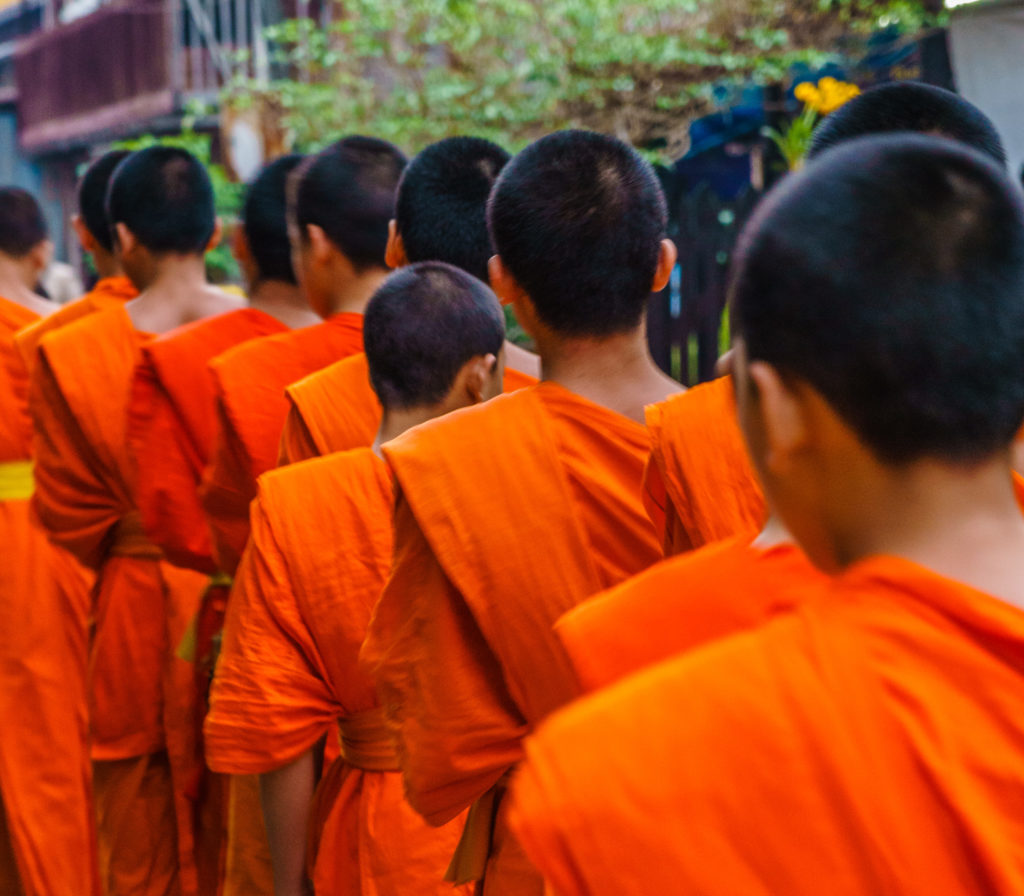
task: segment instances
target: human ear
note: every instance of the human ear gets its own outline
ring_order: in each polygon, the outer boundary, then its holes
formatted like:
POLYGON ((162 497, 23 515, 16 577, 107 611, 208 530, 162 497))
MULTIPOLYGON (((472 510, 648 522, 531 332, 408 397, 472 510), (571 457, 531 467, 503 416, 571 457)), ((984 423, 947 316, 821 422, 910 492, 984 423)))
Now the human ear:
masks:
POLYGON ((83 251, 90 254, 94 254, 97 248, 97 243, 95 238, 91 232, 86 226, 81 216, 76 214, 71 218, 71 224, 81 247, 83 251))
POLYGON ((231 244, 232 254, 241 266, 245 266, 251 259, 251 251, 244 227, 240 223, 234 230, 232 235, 231 244))
POLYGON ((134 235, 125 224, 119 222, 115 224, 116 244, 116 248, 122 256, 131 253, 138 246, 138 242, 134 235))
POLYGON ((31 249, 30 255, 34 268, 40 273, 48 267, 53 257, 54 245, 50 240, 43 240, 31 249))
POLYGON ((477 404, 487 400, 492 397, 493 389, 491 388, 498 362, 497 356, 493 354, 488 354, 470 359, 465 365, 462 378, 465 391, 470 404, 477 404))
POLYGON ((322 264, 326 264, 330 258, 332 249, 332 244, 321 227, 315 224, 308 224, 306 227, 306 234, 311 253, 312 259, 318 263, 322 264))
POLYGON ((388 240, 385 253, 385 262, 388 268, 394 270, 406 266, 409 262, 404 246, 404 242, 397 228, 397 223, 395 219, 390 219, 388 229, 388 240))
POLYGON ((491 286, 502 305, 512 305, 519 325, 530 338, 536 340, 539 328, 539 321, 532 300, 504 264, 500 256, 495 254, 488 262, 488 273, 491 286))
POLYGON ((216 248, 220 243, 223 233, 223 225, 221 220, 219 217, 215 219, 214 229, 208 242, 205 251, 208 252, 216 248))
POLYGON ((672 240, 666 238, 660 242, 658 261, 651 289, 652 294, 662 291, 668 284, 678 256, 677 248, 672 240))
POLYGON ((747 368, 747 375, 750 385, 757 393, 757 405, 761 434, 759 449, 762 456, 758 459, 764 470, 776 476, 785 475, 793 466, 797 457, 807 446, 810 435, 809 415, 804 394, 797 388, 790 385, 771 364, 761 361, 752 361, 747 368))

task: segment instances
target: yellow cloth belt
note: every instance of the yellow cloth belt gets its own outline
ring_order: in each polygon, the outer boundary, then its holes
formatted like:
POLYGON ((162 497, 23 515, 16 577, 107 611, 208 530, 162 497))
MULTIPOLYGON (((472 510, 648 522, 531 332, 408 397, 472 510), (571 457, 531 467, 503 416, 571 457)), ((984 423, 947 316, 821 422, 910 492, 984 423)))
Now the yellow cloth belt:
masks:
POLYGON ((491 788, 474 802, 468 812, 463 832, 443 880, 459 885, 483 880, 487 862, 491 851, 495 822, 499 806, 506 792, 511 775, 511 770, 503 775, 491 788))
POLYGON ((34 492, 33 462, 28 460, 0 463, 0 501, 24 501, 30 499, 34 492))
POLYGON ((113 530, 113 542, 109 552, 111 556, 141 559, 159 560, 163 559, 163 552, 148 539, 143 529, 141 515, 138 511, 132 511, 121 518, 113 530))
POLYGON ((337 720, 341 739, 341 757, 348 764, 356 768, 367 771, 398 771, 400 767, 398 757, 385 718, 383 709, 379 707, 355 714, 337 720))

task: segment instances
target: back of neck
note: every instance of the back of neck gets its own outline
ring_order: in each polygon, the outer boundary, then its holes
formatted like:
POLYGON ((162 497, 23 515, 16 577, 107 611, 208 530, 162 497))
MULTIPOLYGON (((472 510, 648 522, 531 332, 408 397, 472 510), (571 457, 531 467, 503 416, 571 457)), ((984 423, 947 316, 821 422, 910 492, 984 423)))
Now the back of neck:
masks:
POLYGON ((126 310, 136 329, 147 333, 161 334, 188 323, 245 307, 242 300, 210 285, 205 278, 205 269, 202 257, 185 256, 163 260, 138 297, 126 305, 126 310))
POLYGON ((556 383, 588 400, 640 423, 645 423, 644 409, 647 405, 659 402, 683 390, 681 385, 663 373, 650 355, 643 326, 635 330, 606 337, 583 337, 561 338, 549 334, 538 339, 541 359, 542 380, 556 383))
POLYGON ((297 285, 278 280, 262 280, 253 286, 249 299, 250 307, 269 315, 290 329, 298 329, 319 323, 320 319, 309 306, 297 285))
POLYGON ((373 295, 389 274, 387 270, 379 268, 369 268, 348 280, 338 292, 331 297, 331 302, 325 317, 330 317, 343 313, 363 314, 365 309, 373 295))

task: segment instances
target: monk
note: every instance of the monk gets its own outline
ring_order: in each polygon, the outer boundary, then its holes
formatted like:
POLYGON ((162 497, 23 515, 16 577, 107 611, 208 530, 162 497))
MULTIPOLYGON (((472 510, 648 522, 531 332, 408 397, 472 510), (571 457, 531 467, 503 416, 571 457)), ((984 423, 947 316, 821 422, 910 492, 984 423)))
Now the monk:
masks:
POLYGON ((57 307, 32 291, 52 252, 42 212, 32 195, 13 187, 0 188, 0 426, 0 538, 4 559, 0 567, 0 818, 0 892, 36 896, 70 892, 100 896, 95 831, 92 810, 84 672, 84 644, 75 611, 87 584, 82 571, 68 554, 52 546, 29 512, 33 486, 27 371, 14 346, 14 334, 53 313, 57 307))
MULTIPOLYGON (((646 482, 647 499, 654 520, 664 518, 665 547, 668 554, 681 553, 728 537, 750 539, 762 528, 766 514, 765 500, 745 452, 736 420, 733 380, 727 377, 697 387, 649 409, 647 419, 653 443, 651 464, 646 482)), ((814 135, 809 158, 850 139, 873 134, 901 131, 940 135, 975 148, 1000 164, 1006 164, 1006 153, 995 125, 980 110, 956 94, 933 86, 912 82, 897 82, 869 89, 824 119, 814 135)))
POLYGON ((460 883, 483 878, 483 893, 541 894, 542 882, 509 835, 501 799, 506 776, 522 756, 521 740, 546 714, 576 694, 572 670, 551 626, 568 608, 654 563, 662 553, 640 500, 642 475, 650 444, 642 408, 680 388, 657 369, 646 348, 644 311, 649 295, 668 281, 676 249, 665 237, 666 205, 654 172, 634 151, 613 138, 570 130, 539 140, 508 163, 495 185, 487 215, 497 255, 489 267, 496 293, 513 302, 519 320, 539 346, 543 382, 411 431, 383 448, 398 485, 394 565, 364 646, 364 667, 372 671, 395 730, 409 801, 430 823, 443 824, 476 802, 448 877, 460 883))
POLYGON ((130 280, 126 277, 114 253, 112 229, 106 213, 106 196, 111 176, 119 163, 130 154, 127 150, 114 150, 103 155, 89 166, 78 185, 77 196, 78 212, 72 219, 72 225, 82 249, 91 259, 99 278, 90 292, 36 321, 19 331, 15 337, 15 344, 26 366, 31 369, 35 359, 35 351, 43 336, 94 311, 118 306, 137 296, 138 292, 130 280))
POLYGON ((218 392, 218 428, 213 456, 204 475, 202 502, 212 527, 214 555, 219 569, 230 575, 236 569, 249 534, 248 506, 256 494, 256 478, 276 465, 280 437, 288 409, 284 388, 310 373, 362 350, 362 315, 367 302, 386 277, 385 250, 396 189, 407 159, 392 144, 369 137, 346 137, 305 162, 290 176, 288 209, 290 239, 300 285, 313 311, 324 320, 315 326, 252 341, 220 356, 212 365, 218 392))
MULTIPOLYGON (((178 328, 142 346, 142 362, 136 367, 128 419, 128 435, 136 466, 147 473, 137 481, 136 499, 146 534, 173 565, 209 574, 216 573, 209 533, 198 495, 202 472, 211 454, 216 424, 215 396, 207 365, 216 355, 247 340, 313 324, 317 319, 299 291, 290 258, 285 219, 285 183, 303 157, 291 154, 268 165, 246 193, 241 224, 234 235, 234 251, 244 274, 250 299, 249 306, 178 328)), ((197 734, 201 727, 213 662, 213 646, 221 628, 227 588, 214 584, 207 590, 189 642, 196 667, 197 734)), ((262 825, 237 842, 229 835, 224 892, 257 893, 260 879, 269 889, 269 860, 262 825)), ((214 893, 219 885, 222 817, 228 808, 218 804, 226 782, 202 778, 195 785, 203 788, 204 842, 201 891, 214 893)), ((234 817, 243 826, 249 811, 234 817)), ((232 794, 232 806, 244 797, 232 794)), ((254 779, 247 784, 256 796, 254 779)), ((202 768, 201 743, 197 763, 202 768)))
POLYGON ((93 599, 95 623, 90 662, 92 749, 102 879, 106 891, 119 894, 194 893, 198 889, 192 839, 193 804, 186 792, 197 774, 190 665, 172 656, 197 608, 204 578, 164 562, 160 551, 143 533, 135 496, 138 478, 127 442, 127 421, 133 371, 147 341, 184 324, 237 308, 237 301, 206 283, 204 254, 219 236, 211 183, 203 166, 185 150, 157 146, 133 153, 117 166, 108 190, 107 213, 115 231, 114 251, 124 271, 141 292, 127 305, 97 311, 46 336, 39 345, 31 396, 37 464, 36 510, 52 539, 97 573, 93 599))
POLYGON ((211 767, 231 772, 261 772, 265 812, 273 849, 277 896, 303 893, 305 842, 311 838, 309 874, 317 894, 450 894, 443 876, 462 829, 457 823, 433 830, 405 803, 398 763, 370 680, 357 667, 360 646, 391 561, 393 488, 379 446, 421 423, 491 397, 501 391, 504 318, 496 297, 482 283, 450 265, 429 261, 393 273, 366 308, 365 345, 373 387, 384 409, 375 444, 299 464, 261 476, 259 497, 253 509, 253 534, 235 582, 207 727, 208 756, 211 767), (313 818, 308 817, 314 786, 314 744, 337 724, 344 748, 318 785, 313 818))
POLYGON ((859 140, 826 153, 771 194, 748 226, 732 274, 731 301, 740 419, 769 502, 814 562, 837 577, 812 600, 768 625, 669 661, 597 694, 553 719, 532 741, 514 796, 514 827, 557 894, 646 894, 655 892, 837 894, 1012 893, 1024 886, 1020 815, 1024 680, 1018 658, 1024 645, 1024 522, 1010 473, 1011 444, 1024 419, 1024 201, 1004 170, 981 154, 935 137, 896 135, 859 140), (853 264, 836 266, 836 245, 853 264))
MULTIPOLYGON (((454 136, 421 150, 405 170, 398 188, 394 216, 390 223, 386 262, 394 270, 412 262, 444 261, 466 271, 484 282, 488 281, 487 264, 494 253, 486 223, 486 204, 495 181, 509 158, 508 153, 488 140, 454 136)), ((370 386, 365 356, 360 354, 326 367, 287 388, 291 405, 282 435, 280 460, 284 464, 372 443, 381 409, 370 386)), ((506 340, 505 391, 512 391, 535 382, 540 373, 537 356, 506 340)))

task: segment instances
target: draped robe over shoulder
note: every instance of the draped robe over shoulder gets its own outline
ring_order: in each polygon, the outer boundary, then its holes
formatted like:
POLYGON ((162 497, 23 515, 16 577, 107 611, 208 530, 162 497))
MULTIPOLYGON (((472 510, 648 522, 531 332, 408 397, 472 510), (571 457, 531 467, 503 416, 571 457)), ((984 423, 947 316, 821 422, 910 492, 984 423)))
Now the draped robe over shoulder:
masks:
POLYGON ((457 822, 439 830, 428 827, 405 801, 401 780, 376 699, 372 682, 357 666, 360 646, 391 562, 393 486, 386 465, 367 447, 273 471, 260 478, 259 499, 253 504, 253 535, 236 577, 206 730, 208 759, 213 768, 232 773, 261 773, 279 768, 297 759, 340 723, 344 752, 326 772, 317 793, 310 871, 317 894, 391 896, 453 892, 442 878, 461 831, 457 822), (358 753, 384 759, 384 771, 368 767, 358 753), (355 726, 358 739, 344 733, 355 726))
MULTIPOLYGON (((363 649, 363 663, 373 674, 399 743, 408 797, 416 809, 434 824, 446 822, 494 787, 522 756, 521 739, 548 713, 578 692, 568 658, 551 629, 557 618, 587 597, 645 568, 661 557, 655 533, 641 505, 641 479, 650 444, 644 427, 551 383, 541 383, 413 429, 383 448, 401 489, 396 511, 395 561, 363 649)), ((541 882, 509 837, 499 808, 484 887, 486 893, 540 893, 541 882)))
POLYGON ((133 371, 150 336, 136 330, 123 306, 93 313, 43 338, 33 374, 31 405, 34 419, 37 487, 33 502, 51 538, 96 572, 93 603, 95 620, 89 678, 93 759, 111 762, 167 753, 170 772, 139 773, 135 788, 126 786, 123 777, 96 798, 108 809, 101 809, 100 838, 101 856, 114 849, 110 874, 137 873, 144 867, 157 890, 177 874, 172 864, 156 869, 151 847, 138 846, 139 854, 126 856, 120 845, 107 843, 103 817, 114 819, 146 803, 146 815, 169 825, 169 829, 144 833, 165 850, 177 843, 182 891, 190 894, 197 887, 192 849, 192 804, 184 792, 197 773, 193 718, 195 710, 190 666, 172 656, 197 608, 204 578, 162 562, 158 550, 142 536, 134 495, 136 473, 127 441, 127 414, 133 371))
POLYGON ((204 474, 201 501, 212 530, 214 557, 220 570, 232 575, 238 565, 249 534, 249 503, 256 497, 258 476, 276 466, 282 430, 288 411, 285 387, 333 362, 362 351, 362 314, 341 313, 320 324, 255 340, 224 353, 211 364, 218 394, 218 423, 213 456, 204 474))
POLYGON ((667 560, 572 609, 559 620, 555 629, 572 662, 583 691, 597 690, 635 671, 720 638, 760 625, 817 592, 825 578, 794 544, 780 544, 762 549, 742 539, 729 539, 667 560))
POLYGON ((760 531, 767 517, 765 501, 748 456, 736 415, 732 378, 724 377, 697 386, 647 408, 647 423, 652 438, 652 454, 647 476, 647 500, 653 504, 652 518, 665 517, 665 548, 668 555, 680 553, 735 536, 751 539, 760 531))
POLYGON ((216 399, 208 363, 224 351, 249 340, 282 332, 287 328, 271 315, 248 307, 187 325, 147 343, 142 350, 143 358, 135 372, 129 416, 129 439, 139 468, 147 472, 138 482, 137 501, 147 536, 162 549, 169 563, 211 574, 216 573, 208 526, 198 497, 202 473, 211 456, 216 430, 216 399))
MULTIPOLYGON (((290 386, 287 390, 290 406, 282 435, 278 465, 283 465, 372 444, 377 433, 381 416, 381 406, 371 387, 366 354, 360 353, 327 367, 290 386)), ((535 379, 506 367, 503 386, 506 393, 537 383, 535 379)))
POLYGON ((1024 612, 1007 603, 896 557, 878 556, 855 565, 819 595, 764 627, 682 655, 598 692, 552 718, 527 745, 528 758, 513 789, 513 827, 558 896, 643 896, 654 893, 819 896, 1024 893, 1024 714, 1024 612))
POLYGON ((17 867, 7 867, 0 858, 0 892, 36 896, 69 893, 96 896, 100 893, 89 762, 85 683, 86 647, 81 615, 83 596, 89 585, 84 572, 67 553, 51 545, 31 514, 31 425, 28 413, 28 372, 15 346, 15 334, 44 320, 16 303, 0 298, 0 495, 0 671, 0 815, 0 837, 9 838, 11 844, 0 844, 0 855, 11 855, 17 867))

